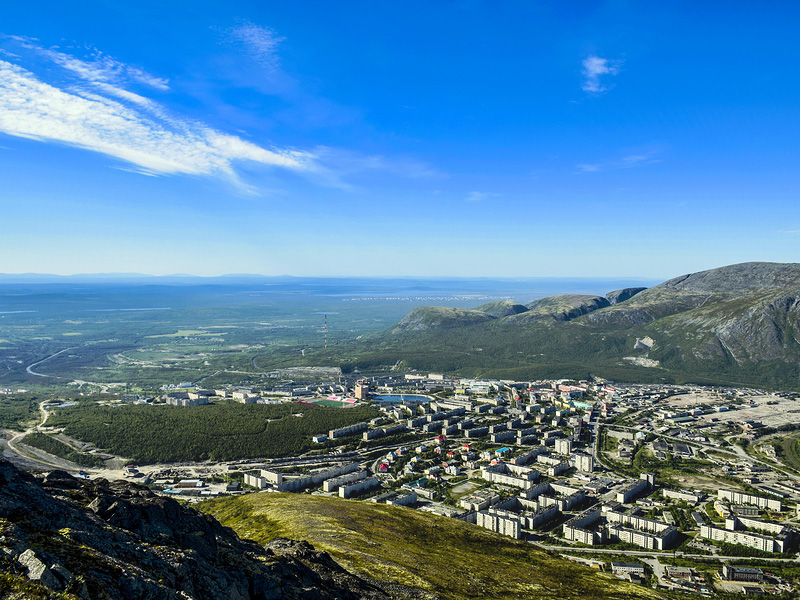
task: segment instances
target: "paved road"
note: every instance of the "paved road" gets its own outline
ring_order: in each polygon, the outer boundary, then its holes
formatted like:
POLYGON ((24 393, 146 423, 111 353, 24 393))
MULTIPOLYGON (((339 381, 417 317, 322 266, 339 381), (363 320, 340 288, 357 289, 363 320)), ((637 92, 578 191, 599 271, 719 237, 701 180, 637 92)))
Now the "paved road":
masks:
POLYGON ((67 351, 77 348, 78 347, 69 347, 71 348, 66 348, 48 356, 38 361, 33 363, 26 368, 26 371, 30 374, 36 376, 50 378, 55 378, 60 379, 60 377, 40 373, 33 371, 33 367, 34 367, 50 359, 67 351))
POLYGON ((663 578, 666 574, 665 567, 656 557, 651 558, 643 558, 641 562, 648 564, 651 568, 660 585, 671 587, 668 583, 663 580, 663 578))

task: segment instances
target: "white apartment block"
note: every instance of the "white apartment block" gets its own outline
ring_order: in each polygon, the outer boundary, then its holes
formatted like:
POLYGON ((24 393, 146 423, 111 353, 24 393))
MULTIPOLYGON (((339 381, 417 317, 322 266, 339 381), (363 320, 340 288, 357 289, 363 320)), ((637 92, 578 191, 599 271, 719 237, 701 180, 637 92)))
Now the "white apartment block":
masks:
POLYGON ((779 499, 766 497, 727 489, 721 489, 717 491, 719 500, 726 500, 733 504, 744 504, 756 506, 759 508, 777 511, 781 511, 782 507, 782 503, 779 499))

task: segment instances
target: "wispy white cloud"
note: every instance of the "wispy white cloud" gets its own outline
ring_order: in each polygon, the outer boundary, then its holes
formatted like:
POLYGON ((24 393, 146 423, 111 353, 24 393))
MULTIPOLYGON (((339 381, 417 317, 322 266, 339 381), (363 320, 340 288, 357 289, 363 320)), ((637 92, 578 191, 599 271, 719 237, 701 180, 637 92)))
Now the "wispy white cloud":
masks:
POLYGON ((32 51, 49 60, 87 81, 94 83, 111 84, 121 86, 131 82, 145 85, 152 88, 164 91, 169 89, 168 79, 155 76, 136 66, 128 65, 93 48, 90 49, 90 55, 88 60, 81 59, 53 48, 43 48, 36 39, 17 36, 3 36, 15 41, 22 47, 32 51))
POLYGON ((229 29, 226 33, 231 38, 243 44, 251 57, 264 67, 271 70, 277 69, 279 65, 278 45, 286 39, 280 36, 273 30, 247 22, 239 26, 229 29))
MULTIPOLYGON (((319 147, 307 151, 288 148, 263 147, 240 137, 218 131, 208 125, 175 113, 163 103, 148 97, 152 93, 169 92, 169 80, 152 75, 137 67, 131 67, 92 48, 88 59, 73 56, 63 49, 45 48, 36 39, 0 35, 0 42, 19 50, 24 57, 16 58, 9 53, 0 56, 0 133, 47 142, 77 147, 111 156, 122 162, 113 168, 150 175, 194 175, 223 176, 245 190, 250 189, 237 178, 236 161, 249 161, 300 173, 319 185, 353 191, 358 188, 349 179, 364 180, 388 174, 404 178, 447 177, 426 163, 409 158, 365 155, 339 148, 319 147), (62 68, 54 72, 52 64, 62 68), (42 59, 48 63, 42 70, 42 59)), ((260 64, 275 69, 272 74, 281 77, 276 50, 282 39, 272 31, 248 23, 226 33, 242 43, 260 64)))
POLYGON ((348 177, 364 177, 370 174, 393 175, 406 179, 447 178, 447 174, 434 168, 429 164, 406 157, 388 157, 380 155, 364 155, 344 149, 321 146, 312 149, 314 163, 308 168, 313 178, 324 185, 350 191, 355 191, 357 187, 347 182, 348 177))
POLYGON ((652 164, 661 161, 658 157, 658 150, 654 149, 627 154, 617 158, 590 163, 581 163, 576 165, 577 171, 581 173, 588 173, 631 168, 652 164))
POLYGON ((493 197, 498 197, 502 194, 476 191, 472 191, 467 194, 466 201, 468 202, 475 203, 480 202, 493 197))
POLYGON ((601 93, 607 91, 611 86, 602 82, 600 77, 618 74, 622 64, 621 60, 611 60, 592 55, 583 60, 582 65, 582 72, 584 79, 582 86, 583 90, 590 93, 601 93))
POLYGON ((95 82, 95 86, 104 92, 130 102, 149 107, 154 108, 156 103, 145 97, 114 85, 102 82, 95 82))
POLYGON ((417 178, 440 177, 445 176, 442 172, 435 169, 426 163, 406 157, 388 157, 381 155, 363 155, 342 149, 319 146, 314 151, 315 156, 329 164, 335 165, 341 173, 353 173, 371 171, 388 172, 410 178, 417 178))
POLYGON ((653 156, 656 152, 654 151, 642 154, 634 154, 623 156, 618 163, 621 168, 628 168, 647 163, 655 162, 653 156))
POLYGON ((80 94, 53 86, 40 80, 29 71, 0 59, 0 131, 13 136, 71 145, 111 156, 136 166, 142 172, 157 174, 225 175, 237 179, 231 163, 237 160, 248 160, 272 166, 302 171, 310 168, 314 158, 311 154, 292 150, 269 150, 234 136, 221 133, 203 125, 184 121, 180 127, 142 113, 135 98, 131 106, 91 92, 80 94))

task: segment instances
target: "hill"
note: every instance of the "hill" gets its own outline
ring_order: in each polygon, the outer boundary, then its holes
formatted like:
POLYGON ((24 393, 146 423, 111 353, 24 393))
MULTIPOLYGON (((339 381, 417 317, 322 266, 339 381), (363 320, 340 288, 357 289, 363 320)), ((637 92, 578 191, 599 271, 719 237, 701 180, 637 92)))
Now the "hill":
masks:
POLYGON ((659 598, 654 591, 640 587, 540 551, 527 543, 513 540, 460 521, 405 508, 316 496, 262 493, 204 502, 200 507, 243 536, 265 543, 277 535, 309 540, 315 547, 323 549, 350 570, 381 581, 389 580, 426 591, 430 597, 445 600, 571 598, 593 599, 610 598, 659 598))
POLYGON ((609 301, 603 297, 588 295, 577 295, 572 294, 549 297, 534 301, 527 305, 528 311, 521 315, 507 319, 516 322, 528 322, 537 318, 550 318, 556 321, 568 321, 582 315, 592 312, 610 305, 609 301))
POLYGON ((507 300, 492 302, 476 307, 475 310, 483 312, 487 314, 498 318, 521 313, 527 311, 529 307, 507 300))
POLYGON ((37 479, 0 459, 0 597, 7 598, 76 600, 83 599, 143 600, 193 598, 197 600, 338 599, 363 600, 388 600, 398 596, 349 573, 328 556, 306 543, 273 538, 266 547, 240 537, 208 515, 197 512, 169 498, 158 497, 148 489, 128 482, 83 481, 57 470, 37 479))
POLYGON ((425 306, 414 309, 396 325, 395 331, 420 331, 477 324, 485 322, 495 317, 480 310, 443 307, 435 307, 425 306))
POLYGON ((626 288, 609 292, 607 296, 563 295, 534 300, 522 310, 506 311, 488 304, 476 309, 439 309, 432 307, 414 310, 395 327, 375 337, 360 359, 371 365, 381 360, 423 370, 440 370, 474 376, 520 378, 560 376, 584 377, 590 372, 607 378, 634 381, 662 381, 741 384, 780 388, 798 388, 800 371, 800 264, 744 263, 676 277, 651 288, 626 288))
POLYGON ((631 287, 610 292, 606 294, 606 298, 611 305, 619 303, 617 302, 622 302, 647 289, 643 287, 631 287))

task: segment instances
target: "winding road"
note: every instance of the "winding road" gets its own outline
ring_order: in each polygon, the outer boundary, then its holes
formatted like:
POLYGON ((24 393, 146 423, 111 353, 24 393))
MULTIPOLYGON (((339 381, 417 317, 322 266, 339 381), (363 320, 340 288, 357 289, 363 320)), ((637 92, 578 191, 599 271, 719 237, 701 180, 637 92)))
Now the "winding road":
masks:
POLYGON ((18 447, 17 443, 27 435, 36 431, 45 424, 49 416, 49 412, 45 408, 46 401, 39 402, 39 409, 42 415, 41 421, 22 432, 18 432, 8 439, 5 444, 9 450, 21 458, 24 462, 32 462, 39 466, 45 466, 51 468, 55 467, 61 469, 73 470, 74 466, 67 461, 60 460, 57 456, 49 459, 38 452, 27 452, 18 447))
POLYGON ((36 376, 50 378, 55 378, 60 379, 60 377, 39 373, 34 371, 33 368, 46 361, 56 356, 73 349, 78 347, 70 347, 59 351, 29 365, 25 370, 30 374, 36 376))

